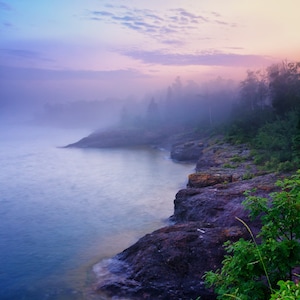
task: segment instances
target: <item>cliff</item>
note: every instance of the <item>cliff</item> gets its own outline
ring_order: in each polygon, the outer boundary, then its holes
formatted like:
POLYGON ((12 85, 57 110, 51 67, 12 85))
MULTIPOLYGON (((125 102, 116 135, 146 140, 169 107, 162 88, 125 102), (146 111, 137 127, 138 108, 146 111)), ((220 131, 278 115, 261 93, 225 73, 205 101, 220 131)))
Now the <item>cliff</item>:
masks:
POLYGON ((222 139, 200 138, 194 135, 184 136, 173 140, 178 140, 171 149, 171 158, 178 160, 196 160, 196 173, 189 175, 188 186, 177 193, 174 202, 174 214, 170 217, 169 225, 144 236, 136 243, 111 259, 100 262, 95 268, 98 275, 95 287, 96 292, 104 292, 111 296, 125 297, 132 299, 195 299, 200 296, 202 300, 216 298, 215 294, 204 286, 203 276, 206 271, 219 269, 224 256, 223 243, 228 240, 235 241, 242 237, 248 240, 249 234, 245 228, 235 217, 243 218, 255 233, 260 228, 260 224, 252 222, 249 218, 241 203, 245 199, 244 192, 255 188, 258 195, 267 196, 270 192, 275 190, 274 185, 277 175, 261 173, 252 162, 250 151, 244 146, 236 147, 222 142, 222 139))

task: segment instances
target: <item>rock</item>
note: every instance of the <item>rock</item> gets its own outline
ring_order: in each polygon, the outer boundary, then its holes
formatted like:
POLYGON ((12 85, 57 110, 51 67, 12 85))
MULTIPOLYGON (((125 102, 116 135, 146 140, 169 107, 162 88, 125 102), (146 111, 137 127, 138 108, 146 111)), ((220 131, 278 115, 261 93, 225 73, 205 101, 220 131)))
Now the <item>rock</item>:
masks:
POLYGON ((196 171, 199 172, 203 171, 207 172, 208 170, 213 168, 221 170, 232 169, 238 169, 242 167, 245 171, 246 166, 248 172, 255 173, 257 172, 256 167, 253 165, 251 156, 250 155, 250 150, 244 145, 233 146, 233 145, 227 143, 221 142, 220 137, 217 141, 213 142, 207 143, 206 147, 203 149, 202 154, 199 158, 196 165, 196 171))
POLYGON ((204 146, 203 142, 197 141, 190 141, 182 144, 176 145, 173 146, 170 153, 170 157, 175 160, 179 161, 183 161, 196 162, 202 154, 202 150, 204 146))
POLYGON ((271 191, 275 190, 274 183, 277 179, 276 175, 270 174, 248 180, 200 188, 191 188, 183 189, 178 192, 174 201, 174 215, 169 219, 176 224, 165 227, 143 237, 136 243, 116 256, 112 261, 98 264, 98 281, 96 287, 96 291, 103 291, 111 295, 133 299, 196 299, 199 295, 202 299, 216 299, 214 293, 205 287, 203 276, 206 271, 219 269, 224 256, 223 243, 228 240, 235 241, 242 237, 246 239, 250 238, 249 232, 235 217, 239 217, 249 225, 255 235, 261 226, 259 222, 251 221, 241 202, 245 199, 244 191, 257 187, 256 194, 265 197, 271 191))
POLYGON ((232 174, 223 174, 197 173, 193 173, 188 176, 188 186, 191 187, 202 188, 200 187, 212 186, 221 183, 229 183, 233 181, 233 177, 232 174))
POLYGON ((249 150, 244 146, 235 147, 219 141, 204 140, 202 144, 197 139, 189 137, 188 141, 181 140, 171 150, 171 156, 179 160, 191 160, 197 157, 196 173, 189 175, 187 188, 180 190, 176 195, 174 202, 174 212, 170 219, 173 225, 165 227, 143 237, 136 243, 112 259, 100 262, 96 267, 98 278, 95 290, 99 292, 104 292, 112 296, 124 297, 132 299, 167 300, 179 299, 186 300, 195 299, 200 296, 202 300, 216 298, 213 292, 205 287, 203 277, 206 271, 219 269, 224 256, 223 243, 228 240, 235 241, 242 237, 246 239, 251 238, 244 225, 235 218, 240 218, 248 224, 255 236, 261 227, 259 221, 251 221, 242 203, 245 198, 244 191, 256 189, 255 194, 264 197, 268 197, 269 193, 275 190, 274 184, 278 178, 273 174, 262 174, 252 162, 249 150))
POLYGON ((146 145, 155 145, 159 144, 163 142, 167 139, 169 134, 168 130, 155 130, 155 131, 140 129, 115 129, 105 131, 95 132, 88 136, 82 139, 75 143, 67 145, 66 147, 89 148, 97 148, 120 147, 126 147, 146 145))
POLYGON ((137 243, 125 250, 108 263, 101 263, 97 266, 99 275, 96 290, 101 291, 105 291, 110 295, 116 295, 120 297, 129 297, 132 299, 151 299, 155 300, 162 299, 195 299, 200 296, 202 300, 209 299, 216 299, 215 294, 209 289, 205 287, 203 276, 205 272, 212 269, 215 270, 220 267, 224 252, 223 243, 228 239, 235 241, 247 232, 241 227, 237 226, 221 228, 221 227, 216 228, 201 222, 189 222, 189 223, 170 226, 158 230, 141 238, 137 243))
POLYGON ((189 188, 180 190, 176 195, 174 202, 174 214, 170 217, 171 221, 178 223, 194 221, 200 221, 213 224, 218 227, 238 226, 239 222, 234 217, 238 217, 242 219, 251 226, 256 233, 260 227, 259 223, 251 221, 248 216, 248 212, 243 207, 242 202, 245 198, 244 192, 256 188, 255 194, 262 197, 267 197, 270 192, 275 190, 274 184, 278 178, 273 174, 267 174, 249 180, 245 180, 226 184, 219 184, 202 188, 189 188))

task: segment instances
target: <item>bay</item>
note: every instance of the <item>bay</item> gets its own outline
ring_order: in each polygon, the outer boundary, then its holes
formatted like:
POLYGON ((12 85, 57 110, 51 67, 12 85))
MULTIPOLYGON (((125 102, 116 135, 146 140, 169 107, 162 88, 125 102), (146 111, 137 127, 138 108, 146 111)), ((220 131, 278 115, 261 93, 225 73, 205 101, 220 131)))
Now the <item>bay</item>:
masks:
POLYGON ((91 292, 93 280, 93 266, 103 259, 111 257, 132 244, 145 234, 166 225, 166 220, 173 212, 173 200, 177 191, 186 185, 187 175, 193 171, 194 165, 176 163, 169 159, 169 152, 148 147, 108 149, 73 149, 60 147, 78 140, 90 132, 82 130, 70 130, 18 126, 1 128, 0 139, 0 298, 10 300, 14 299, 35 300, 48 299, 52 300, 65 299, 95 299, 91 292))

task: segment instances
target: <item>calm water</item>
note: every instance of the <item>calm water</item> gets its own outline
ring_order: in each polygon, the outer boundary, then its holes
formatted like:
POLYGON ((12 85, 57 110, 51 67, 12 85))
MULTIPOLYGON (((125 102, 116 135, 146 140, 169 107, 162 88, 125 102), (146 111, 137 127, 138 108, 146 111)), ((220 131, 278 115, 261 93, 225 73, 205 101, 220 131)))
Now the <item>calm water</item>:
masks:
POLYGON ((58 147, 76 141, 90 132, 82 132, 29 128, 14 128, 6 129, 2 127, 0 134, 0 299, 35 300, 92 299, 89 288, 93 281, 93 265, 105 258, 109 258, 129 246, 145 234, 165 225, 165 221, 173 212, 173 200, 178 189, 185 187, 187 175, 193 171, 194 165, 173 163, 169 158, 168 152, 145 148, 132 149, 63 149, 58 147))

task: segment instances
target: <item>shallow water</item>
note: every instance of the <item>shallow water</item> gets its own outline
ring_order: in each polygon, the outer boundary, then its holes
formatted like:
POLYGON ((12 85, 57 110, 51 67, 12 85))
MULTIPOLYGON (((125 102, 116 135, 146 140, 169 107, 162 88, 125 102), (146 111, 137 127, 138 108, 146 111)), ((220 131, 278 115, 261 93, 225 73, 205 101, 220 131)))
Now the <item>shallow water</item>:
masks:
POLYGON ((26 127, 14 128, 1 128, 0 137, 0 256, 0 299, 52 299, 95 299, 88 289, 93 280, 93 266, 103 259, 111 257, 129 246, 145 234, 165 225, 165 221, 173 212, 173 200, 177 191, 185 186, 187 175, 193 171, 194 164, 179 164, 169 160, 169 153, 161 150, 146 148, 118 149, 66 149, 58 147, 76 141, 90 132, 26 127))

